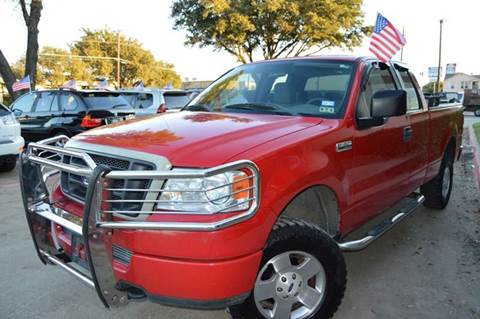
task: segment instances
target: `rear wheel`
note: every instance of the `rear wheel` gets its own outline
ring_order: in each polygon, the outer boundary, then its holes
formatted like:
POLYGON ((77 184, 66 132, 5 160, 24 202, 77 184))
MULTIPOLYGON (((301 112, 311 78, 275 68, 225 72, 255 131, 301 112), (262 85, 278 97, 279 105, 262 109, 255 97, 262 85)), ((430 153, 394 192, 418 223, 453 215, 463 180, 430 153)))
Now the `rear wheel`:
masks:
POLYGON ((0 172, 9 172, 13 170, 15 168, 16 164, 16 156, 14 155, 8 155, 10 156, 5 156, 0 158, 0 172))
POLYGON ((252 294, 248 298, 243 304, 230 307, 230 313, 234 319, 261 319, 265 318, 282 319, 323 319, 330 318, 335 312, 340 304, 343 297, 346 283, 346 268, 343 256, 335 241, 327 234, 315 225, 296 219, 281 218, 276 224, 264 250, 264 255, 252 294))
POLYGON ((446 207, 449 201, 453 185, 453 170, 454 172, 453 162, 454 156, 452 147, 450 147, 445 154, 441 164, 440 170, 437 176, 432 180, 421 186, 420 191, 425 196, 425 200, 424 205, 427 207, 437 209, 442 209, 446 207))
POLYGON ((478 117, 480 117, 480 108, 478 108, 474 110, 474 115, 478 117))
MULTIPOLYGON (((52 137, 58 137, 63 135, 69 137, 70 137, 69 133, 66 131, 55 131, 52 135, 52 137)), ((60 140, 56 142, 55 143, 54 145, 58 147, 64 147, 65 145, 65 140, 60 140)))

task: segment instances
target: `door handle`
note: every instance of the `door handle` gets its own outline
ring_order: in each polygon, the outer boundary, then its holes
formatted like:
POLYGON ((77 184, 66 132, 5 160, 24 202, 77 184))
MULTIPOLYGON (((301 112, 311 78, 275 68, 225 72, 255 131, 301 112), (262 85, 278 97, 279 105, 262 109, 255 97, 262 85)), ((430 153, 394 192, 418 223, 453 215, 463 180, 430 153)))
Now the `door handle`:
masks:
POLYGON ((404 126, 403 133, 403 138, 404 142, 407 142, 411 140, 413 133, 413 131, 411 127, 409 126, 405 127, 404 126))

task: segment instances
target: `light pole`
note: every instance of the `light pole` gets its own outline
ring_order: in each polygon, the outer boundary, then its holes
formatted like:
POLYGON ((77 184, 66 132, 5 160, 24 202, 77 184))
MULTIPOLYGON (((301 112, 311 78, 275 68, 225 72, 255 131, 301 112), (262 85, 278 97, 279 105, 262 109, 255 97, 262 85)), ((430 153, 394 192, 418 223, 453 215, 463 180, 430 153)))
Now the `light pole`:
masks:
POLYGON ((120 79, 120 60, 121 62, 120 55, 120 31, 118 31, 117 36, 117 82, 118 88, 121 88, 120 79))
POLYGON ((438 93, 440 92, 440 83, 441 63, 442 45, 442 39, 443 25, 444 21, 442 18, 440 21, 440 29, 439 48, 439 55, 438 66, 437 79, 435 92, 438 93))

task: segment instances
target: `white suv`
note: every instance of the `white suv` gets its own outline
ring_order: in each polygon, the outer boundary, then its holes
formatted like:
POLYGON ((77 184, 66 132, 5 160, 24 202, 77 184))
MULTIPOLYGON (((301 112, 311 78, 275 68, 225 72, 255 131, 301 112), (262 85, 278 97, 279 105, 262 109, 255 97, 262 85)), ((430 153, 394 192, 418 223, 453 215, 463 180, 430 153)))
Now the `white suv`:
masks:
POLYGON ((1 104, 0 105, 0 172, 7 172, 12 170, 15 168, 17 155, 23 150, 24 144, 24 140, 21 135, 21 128, 14 115, 8 108, 1 104))
POLYGON ((190 100, 190 92, 183 90, 173 90, 151 89, 143 89, 145 90, 127 89, 117 90, 129 103, 135 110, 135 116, 143 116, 166 112, 173 112, 180 111, 183 107, 187 105, 190 100))

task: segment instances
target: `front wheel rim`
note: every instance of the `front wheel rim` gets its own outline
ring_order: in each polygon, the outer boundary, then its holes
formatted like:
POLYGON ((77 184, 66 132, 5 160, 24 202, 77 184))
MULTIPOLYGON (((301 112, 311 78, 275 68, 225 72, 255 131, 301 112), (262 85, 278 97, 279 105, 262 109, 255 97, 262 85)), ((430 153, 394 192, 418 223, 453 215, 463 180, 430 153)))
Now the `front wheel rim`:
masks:
POLYGON ((301 319, 308 318, 318 310, 323 303, 325 297, 326 287, 326 274, 324 268, 317 258, 305 252, 299 251, 289 251, 271 258, 262 268, 257 277, 254 290, 254 300, 257 308, 263 317, 274 319, 301 319))

